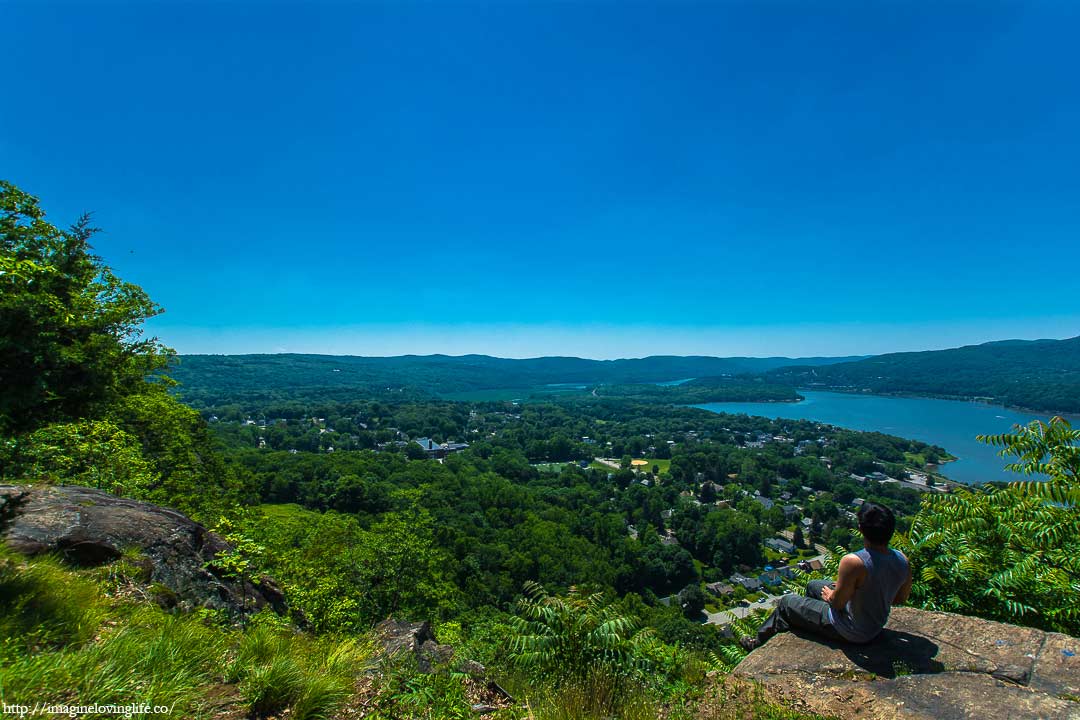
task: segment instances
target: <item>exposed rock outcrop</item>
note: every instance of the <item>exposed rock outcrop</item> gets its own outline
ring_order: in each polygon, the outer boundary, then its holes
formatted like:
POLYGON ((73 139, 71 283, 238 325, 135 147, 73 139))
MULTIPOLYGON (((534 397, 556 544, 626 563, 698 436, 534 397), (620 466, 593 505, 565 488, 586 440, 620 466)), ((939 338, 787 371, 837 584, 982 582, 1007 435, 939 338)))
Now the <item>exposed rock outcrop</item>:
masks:
POLYGON ((875 720, 956 720, 974 718, 1015 718, 1080 719, 1080 642, 1078 638, 953 614, 896 607, 882 636, 866 646, 826 642, 790 633, 780 634, 752 653, 736 668, 735 675, 760 682, 772 698, 811 712, 843 718, 871 718, 875 720))
POLYGON ((382 646, 384 657, 389 658, 398 657, 401 653, 414 654, 421 672, 430 672, 434 666, 446 665, 453 659, 454 651, 451 646, 436 643, 429 622, 407 622, 388 619, 379 623, 375 628, 377 637, 382 646))
POLYGON ((478 679, 485 677, 486 671, 483 665, 471 660, 460 660, 455 662, 455 652, 453 646, 437 643, 429 622, 410 622, 387 619, 375 626, 375 632, 381 646, 382 658, 398 658, 402 653, 414 655, 421 672, 430 672, 436 668, 453 665, 455 669, 478 679))
POLYGON ((468 676, 467 686, 470 690, 474 712, 482 715, 512 706, 516 701, 506 690, 487 676, 486 668, 480 663, 472 660, 456 658, 454 648, 449 645, 438 643, 428 622, 411 622, 386 619, 375 626, 375 633, 382 650, 370 669, 375 670, 384 662, 411 656, 415 659, 418 669, 425 673, 437 672, 449 668, 468 676))
POLYGON ((284 596, 270 578, 243 583, 214 572, 211 561, 231 548, 222 538, 178 512, 150 504, 118 497, 96 489, 72 486, 22 486, 0 485, 0 537, 14 550, 29 555, 55 553, 76 565, 95 566, 120 558, 125 551, 134 550, 149 582, 167 589, 161 598, 163 603, 188 607, 199 606, 236 612, 249 612, 269 605, 278 612, 284 612, 284 596))

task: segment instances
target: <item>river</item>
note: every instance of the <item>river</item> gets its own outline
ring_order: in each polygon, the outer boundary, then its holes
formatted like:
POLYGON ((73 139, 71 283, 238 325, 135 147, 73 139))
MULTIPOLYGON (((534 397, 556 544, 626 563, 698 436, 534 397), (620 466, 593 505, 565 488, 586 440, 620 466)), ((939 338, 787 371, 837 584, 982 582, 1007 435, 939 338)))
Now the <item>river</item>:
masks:
POLYGON ((694 406, 718 413, 742 413, 767 417, 812 420, 856 430, 877 431, 938 445, 960 459, 940 466, 942 473, 952 480, 970 484, 994 480, 1014 480, 1017 476, 1004 470, 1007 460, 997 456, 996 449, 978 442, 976 435, 1008 432, 1016 423, 1025 424, 1036 418, 1045 420, 1048 416, 981 403, 923 398, 894 397, 800 390, 805 400, 798 403, 773 403, 749 402, 711 403, 694 406))

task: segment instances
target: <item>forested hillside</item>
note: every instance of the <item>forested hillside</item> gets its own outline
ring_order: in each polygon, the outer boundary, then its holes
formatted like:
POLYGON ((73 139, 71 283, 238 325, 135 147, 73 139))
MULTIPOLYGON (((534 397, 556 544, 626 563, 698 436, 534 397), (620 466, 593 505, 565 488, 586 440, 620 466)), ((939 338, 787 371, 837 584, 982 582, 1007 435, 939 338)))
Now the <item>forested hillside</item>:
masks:
POLYGON ((1050 412, 1080 412, 1080 336, 1064 340, 1000 341, 945 350, 886 354, 856 361, 816 367, 802 365, 769 371, 765 376, 769 381, 805 387, 880 393, 898 393, 958 398, 983 398, 996 403, 1050 412))
POLYGON ((525 396, 548 385, 653 383, 701 377, 755 373, 794 364, 812 367, 853 358, 733 358, 657 356, 639 359, 596 360, 568 357, 548 357, 517 360, 478 355, 454 356, 437 355, 425 356, 371 357, 284 354, 280 355, 189 355, 180 357, 171 374, 180 384, 183 398, 205 406, 226 397, 266 401, 274 399, 282 389, 292 398, 301 389, 308 398, 346 399, 356 392, 387 398, 435 397, 476 390, 517 389, 525 396))
POLYGON ((803 399, 792 387, 775 383, 766 382, 762 377, 739 376, 699 377, 675 384, 650 384, 602 385, 594 388, 594 394, 600 397, 620 398, 648 402, 659 402, 686 405, 719 402, 795 402, 803 399))

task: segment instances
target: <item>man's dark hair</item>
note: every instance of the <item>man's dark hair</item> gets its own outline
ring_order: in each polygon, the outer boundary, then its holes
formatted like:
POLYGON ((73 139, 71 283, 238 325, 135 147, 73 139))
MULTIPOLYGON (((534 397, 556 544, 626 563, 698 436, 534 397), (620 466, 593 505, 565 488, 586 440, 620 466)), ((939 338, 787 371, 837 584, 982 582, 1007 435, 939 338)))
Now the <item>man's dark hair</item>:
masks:
POLYGON ((860 532, 864 535, 867 540, 876 544, 887 544, 895 531, 896 521, 893 511, 884 505, 872 502, 864 502, 858 512, 858 524, 860 532))

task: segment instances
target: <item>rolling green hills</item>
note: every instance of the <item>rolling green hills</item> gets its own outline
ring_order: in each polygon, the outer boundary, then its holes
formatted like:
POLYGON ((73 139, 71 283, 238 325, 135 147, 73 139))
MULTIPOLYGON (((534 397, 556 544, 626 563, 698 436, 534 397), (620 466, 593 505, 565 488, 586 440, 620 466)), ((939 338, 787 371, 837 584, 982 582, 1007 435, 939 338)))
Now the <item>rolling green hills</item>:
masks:
POLYGON ((1050 412, 1080 412, 1080 336, 1064 340, 1002 341, 938 351, 892 353, 854 361, 815 367, 805 365, 771 370, 765 373, 765 378, 772 382, 802 387, 887 394, 894 393, 956 398, 982 398, 996 403, 1050 412))
POLYGON ((268 398, 279 389, 302 390, 307 397, 338 400, 345 394, 360 392, 379 398, 432 397, 483 390, 537 388, 555 384, 640 384, 690 378, 764 372, 789 365, 812 367, 855 359, 851 357, 829 358, 737 358, 657 356, 639 359, 594 360, 571 357, 547 357, 528 359, 505 359, 482 355, 450 356, 445 355, 378 357, 285 354, 277 355, 182 355, 170 374, 181 384, 180 393, 187 401, 199 404, 227 397, 238 399, 268 398))

